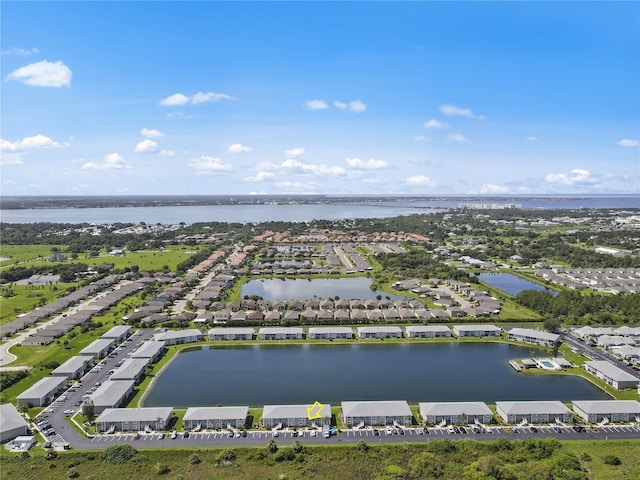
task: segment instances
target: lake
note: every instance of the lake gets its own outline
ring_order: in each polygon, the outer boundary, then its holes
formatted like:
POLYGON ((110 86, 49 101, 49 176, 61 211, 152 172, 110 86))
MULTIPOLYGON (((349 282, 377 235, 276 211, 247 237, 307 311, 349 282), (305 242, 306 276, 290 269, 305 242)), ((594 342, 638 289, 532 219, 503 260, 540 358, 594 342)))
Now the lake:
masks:
POLYGON ((65 223, 85 223, 107 224, 120 222, 137 224, 141 222, 169 224, 205 222, 256 223, 271 221, 304 222, 314 220, 337 220, 359 218, 386 218, 404 215, 436 213, 457 207, 459 203, 519 203, 525 208, 558 209, 593 208, 638 208, 640 197, 636 195, 570 196, 525 197, 511 196, 499 197, 473 196, 427 197, 411 200, 394 197, 382 202, 335 202, 319 204, 184 205, 170 206, 83 208, 0 209, 0 217, 4 223, 33 223, 42 222, 65 223))
POLYGON ((354 278, 316 279, 283 279, 273 278, 249 281, 242 286, 241 293, 242 299, 246 295, 257 295, 267 301, 285 301, 321 299, 326 299, 338 297, 343 300, 359 299, 363 300, 374 299, 379 295, 383 298, 388 298, 392 300, 404 300, 408 297, 391 294, 383 291, 371 290, 372 280, 366 277, 352 277, 354 278))
POLYGON ((528 290, 547 291, 553 295, 557 295, 557 292, 555 291, 512 274, 506 273, 483 273, 476 275, 478 279, 509 294, 514 296, 524 290, 528 290))
POLYGON ((500 343, 450 343, 419 344, 267 345, 205 347, 178 354, 156 379, 144 402, 145 407, 172 406, 178 408, 194 406, 237 405, 260 406, 268 404, 310 404, 316 401, 336 405, 343 401, 368 400, 405 400, 411 403, 426 401, 484 401, 488 403, 505 400, 559 400, 565 402, 573 400, 610 399, 605 393, 581 377, 556 375, 525 375, 514 371, 508 364, 508 360, 530 357, 529 348, 500 343))

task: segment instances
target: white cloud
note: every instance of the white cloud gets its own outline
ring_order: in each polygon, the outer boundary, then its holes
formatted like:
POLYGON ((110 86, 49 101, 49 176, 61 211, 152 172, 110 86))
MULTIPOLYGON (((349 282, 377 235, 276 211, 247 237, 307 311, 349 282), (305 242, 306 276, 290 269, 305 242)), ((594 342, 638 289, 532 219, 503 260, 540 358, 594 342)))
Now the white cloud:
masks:
POLYGON ((161 150, 159 153, 160 156, 165 157, 175 156, 176 152, 171 150, 161 150))
POLYGON ((441 129, 448 128, 449 126, 446 122, 442 122, 436 119, 432 119, 424 123, 424 128, 437 129, 441 129))
POLYGON ((366 111, 368 106, 361 101, 359 100, 354 100, 349 103, 349 110, 356 113, 361 113, 366 111))
POLYGON ((160 101, 160 106, 181 106, 189 103, 194 104, 217 102, 221 100, 232 100, 236 98, 224 93, 208 92, 198 92, 190 97, 180 93, 176 93, 165 98, 160 101))
POLYGON ((22 150, 34 148, 58 148, 64 146, 59 143, 54 141, 50 138, 40 134, 29 137, 24 137, 23 139, 12 142, 4 139, 0 139, 0 150, 11 151, 22 150))
POLYGON ((220 172, 226 172, 232 170, 232 165, 223 163, 221 159, 219 158, 207 156, 200 156, 199 158, 193 159, 187 163, 188 165, 198 171, 198 174, 214 174, 220 172))
POLYGON ((324 110, 329 108, 325 100, 309 100, 305 102, 305 104, 307 109, 314 111, 320 110, 324 110))
POLYGON ((598 180, 591 176, 589 171, 582 169, 575 169, 568 173, 550 173, 545 176, 545 180, 549 183, 569 186, 576 185, 593 185, 599 182, 598 180))
POLYGON ((165 135, 156 129, 150 129, 145 128, 141 129, 140 134, 148 138, 161 138, 165 135))
POLYGON ((339 101, 334 101, 333 103, 336 108, 341 109, 343 110, 347 108, 347 104, 339 101))
POLYGON ((427 185, 431 186, 435 185, 435 183, 430 177, 423 175, 415 175, 417 176, 413 176, 405 178, 405 183, 409 185, 427 185))
POLYGON ((176 93, 161 100, 160 103, 161 106, 175 106, 184 105, 189 102, 189 97, 181 93, 176 93))
POLYGON ((221 100, 231 100, 235 98, 224 93, 206 92, 199 92, 192 96, 191 101, 192 104, 206 103, 211 102, 217 102, 221 100))
POLYGON ((427 140, 425 136, 421 135, 419 135, 413 138, 415 139, 413 140, 418 141, 425 141, 427 140))
POLYGON ((534 136, 528 136, 527 139, 528 141, 533 142, 538 142, 539 140, 540 139, 534 136))
POLYGON ((631 139, 621 139, 618 143, 619 146, 626 147, 638 147, 640 144, 639 140, 631 139))
POLYGON ((263 161, 257 164, 256 169, 260 171, 272 170, 276 170, 280 168, 281 167, 277 164, 269 162, 263 161))
POLYGON ((451 142, 462 143, 470 143, 470 140, 466 137, 461 134, 449 134, 447 137, 447 141, 451 142))
POLYGON ((10 48, 5 50, 4 50, 0 53, 4 56, 5 55, 30 56, 29 55, 40 53, 38 48, 27 49, 19 48, 10 48))
POLYGON ((7 165, 21 165, 24 163, 23 156, 26 154, 22 152, 4 152, 0 157, 0 165, 6 166, 7 165))
POLYGON ((280 189, 290 192, 295 192, 299 193, 304 194, 314 193, 316 189, 316 185, 312 183, 308 183, 289 181, 275 182, 275 186, 280 189))
POLYGON ((329 166, 322 164, 306 164, 294 159, 288 159, 281 164, 282 168, 295 172, 317 176, 339 176, 343 175, 347 172, 343 167, 337 166, 329 166))
POLYGON ((265 171, 260 171, 255 174, 257 175, 249 176, 244 178, 244 181, 249 182, 261 182, 274 179, 275 178, 275 174, 271 172, 265 171))
POLYGON ((9 185, 13 184, 17 184, 16 180, 8 179, 3 182, 5 184, 9 184, 9 185))
POLYGON ((133 150, 137 153, 150 153, 158 151, 158 144, 150 139, 145 139, 137 144, 133 150))
POLYGON ((130 165, 126 162, 122 156, 117 153, 112 153, 105 156, 102 163, 91 162, 87 162, 83 164, 81 168, 85 170, 100 170, 117 169, 130 168, 130 165))
POLYGON ((70 86, 72 75, 72 71, 62 61, 51 62, 44 60, 39 62, 33 63, 19 68, 10 73, 5 80, 14 80, 19 81, 31 86, 46 87, 61 87, 70 86))
POLYGON ((460 116, 472 119, 478 119, 483 120, 486 118, 482 115, 477 115, 473 113, 471 109, 465 108, 461 108, 454 105, 442 105, 440 108, 440 112, 448 116, 460 116))
POLYGON ((253 147, 246 146, 238 143, 236 144, 232 144, 228 146, 227 151, 230 153, 246 153, 251 151, 253 147))
POLYGON ((368 177, 362 179, 361 183, 366 184, 378 184, 382 182, 378 179, 379 178, 374 177, 368 177))
POLYGON ((385 160, 371 159, 367 160, 363 160, 356 158, 347 158, 346 162, 351 168, 362 169, 381 169, 386 168, 390 165, 385 160))
POLYGON ((293 158, 298 157, 304 154, 306 150, 302 147, 294 147, 296 148, 289 149, 284 152, 285 156, 289 158, 293 158))
POLYGON ((491 184, 485 184, 481 186, 480 191, 481 194, 502 194, 509 193, 509 189, 501 185, 491 184))

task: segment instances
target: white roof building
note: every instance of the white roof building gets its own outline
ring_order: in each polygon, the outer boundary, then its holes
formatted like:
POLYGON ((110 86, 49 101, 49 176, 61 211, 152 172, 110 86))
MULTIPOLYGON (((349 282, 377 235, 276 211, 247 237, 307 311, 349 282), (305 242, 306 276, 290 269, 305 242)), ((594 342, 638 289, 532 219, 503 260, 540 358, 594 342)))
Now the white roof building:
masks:
POLYGON ((453 331, 456 336, 461 337, 469 337, 500 336, 501 332, 501 328, 494 325, 489 325, 484 324, 480 325, 457 325, 453 326, 453 331))
POLYGON ((81 377, 93 364, 93 360, 85 356, 73 356, 52 371, 51 376, 62 377, 72 379, 76 379, 81 377))
POLYGON ((28 431, 28 424, 12 403, 8 403, 0 405, 0 443, 5 443, 12 440, 17 437, 27 435, 28 431))
POLYGON ((395 326, 368 326, 366 327, 357 327, 358 335, 361 338, 402 338, 402 328, 395 326))
POLYGON ((565 423, 573 422, 571 412, 562 402, 556 401, 508 401, 506 402, 496 402, 496 412, 506 423, 517 424, 523 421, 531 423, 553 423, 559 421, 565 423))
POLYGON ((633 400, 603 400, 599 401, 595 400, 593 401, 573 401, 573 409, 577 415, 581 417, 586 422, 592 423, 601 422, 605 419, 610 422, 640 422, 640 402, 633 400))
POLYGON ((79 352, 79 356, 87 356, 95 359, 104 358, 108 354, 109 350, 113 347, 115 343, 115 339, 109 339, 101 338, 94 341, 86 347, 79 352))
POLYGON ((331 421, 331 405, 325 403, 318 408, 311 405, 267 405, 263 406, 262 422, 264 426, 268 428, 297 427, 330 425, 331 421), (315 418, 308 418, 311 416, 315 418))
POLYGON ((135 382, 132 380, 125 380, 115 381, 111 380, 105 382, 101 385, 89 396, 89 400, 93 403, 95 413, 100 413, 109 408, 117 408, 121 406, 127 398, 133 391, 135 382))
POLYGON ((586 370, 609 385, 616 389, 636 388, 640 382, 640 380, 635 376, 630 374, 618 367, 607 361, 589 361, 584 364, 586 370))
POLYGON ((552 346, 560 339, 560 335, 538 330, 523 328, 512 328, 508 333, 508 338, 512 340, 520 341, 528 343, 550 346, 552 346))
POLYGON ((158 359, 163 353, 165 348, 165 343, 162 341, 145 341, 138 349, 131 354, 131 359, 149 359, 149 362, 152 363, 158 359))
POLYGON ((128 431, 145 430, 147 427, 153 430, 159 430, 166 429, 172 415, 172 407, 152 407, 148 408, 112 408, 104 410, 95 421, 96 427, 99 432, 103 432, 108 431, 112 428, 117 431, 128 431))
POLYGON ((154 336, 155 341, 164 341, 166 345, 172 345, 190 343, 200 341, 204 338, 201 331, 197 329, 186 329, 182 330, 169 330, 165 332, 156 334, 154 336))
POLYGON ((418 325, 414 326, 410 326, 404 327, 408 338, 425 338, 446 337, 450 337, 452 334, 451 330, 449 327, 441 325, 418 325))
POLYGON ((493 422, 493 414, 487 405, 482 402, 425 402, 419 404, 419 410, 421 418, 428 424, 437 425, 444 421, 448 424, 473 424, 476 420, 484 424, 493 422))
POLYGON ((353 338, 354 333, 352 327, 346 327, 333 326, 329 327, 312 327, 308 329, 308 339, 334 339, 338 338, 347 339, 353 338))
POLYGON ((240 428, 245 426, 246 421, 248 414, 248 406, 229 406, 227 407, 194 407, 188 408, 183 418, 183 423, 187 429, 193 429, 197 427, 212 429, 217 428, 240 428))
POLYGON ((18 406, 25 405, 40 406, 44 406, 50 403, 66 386, 67 379, 64 377, 44 377, 22 393, 17 396, 17 402, 18 406))
POLYGON ((342 407, 342 414, 344 423, 349 426, 382 425, 412 425, 413 416, 407 401, 345 401, 341 403, 342 407))

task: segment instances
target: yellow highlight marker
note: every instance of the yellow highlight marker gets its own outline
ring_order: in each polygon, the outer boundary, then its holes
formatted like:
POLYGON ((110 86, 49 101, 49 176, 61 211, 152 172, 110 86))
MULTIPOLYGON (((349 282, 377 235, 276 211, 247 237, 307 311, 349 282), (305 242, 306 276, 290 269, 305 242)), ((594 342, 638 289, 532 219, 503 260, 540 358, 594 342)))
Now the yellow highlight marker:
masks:
POLYGON ((324 407, 320 402, 316 401, 315 401, 313 405, 306 408, 307 411, 307 415, 309 420, 317 419, 321 418, 321 412, 324 407))

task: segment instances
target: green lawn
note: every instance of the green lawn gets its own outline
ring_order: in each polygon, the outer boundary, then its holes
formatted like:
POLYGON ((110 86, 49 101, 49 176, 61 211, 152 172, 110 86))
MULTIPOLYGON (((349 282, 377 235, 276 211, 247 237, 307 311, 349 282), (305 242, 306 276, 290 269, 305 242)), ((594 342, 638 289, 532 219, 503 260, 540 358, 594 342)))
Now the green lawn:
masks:
POLYGON ((75 283, 60 283, 55 285, 17 285, 7 286, 0 288, 0 320, 0 325, 17 318, 17 315, 29 312, 38 307, 56 300, 59 295, 70 287, 78 285, 75 283), (11 292, 9 297, 7 292, 11 292))
POLYGON ((9 259, 0 261, 0 269, 9 267, 17 263, 36 261, 44 262, 44 259, 52 254, 51 248, 57 248, 62 251, 66 248, 64 245, 4 245, 0 244, 0 257, 7 258, 9 259))

